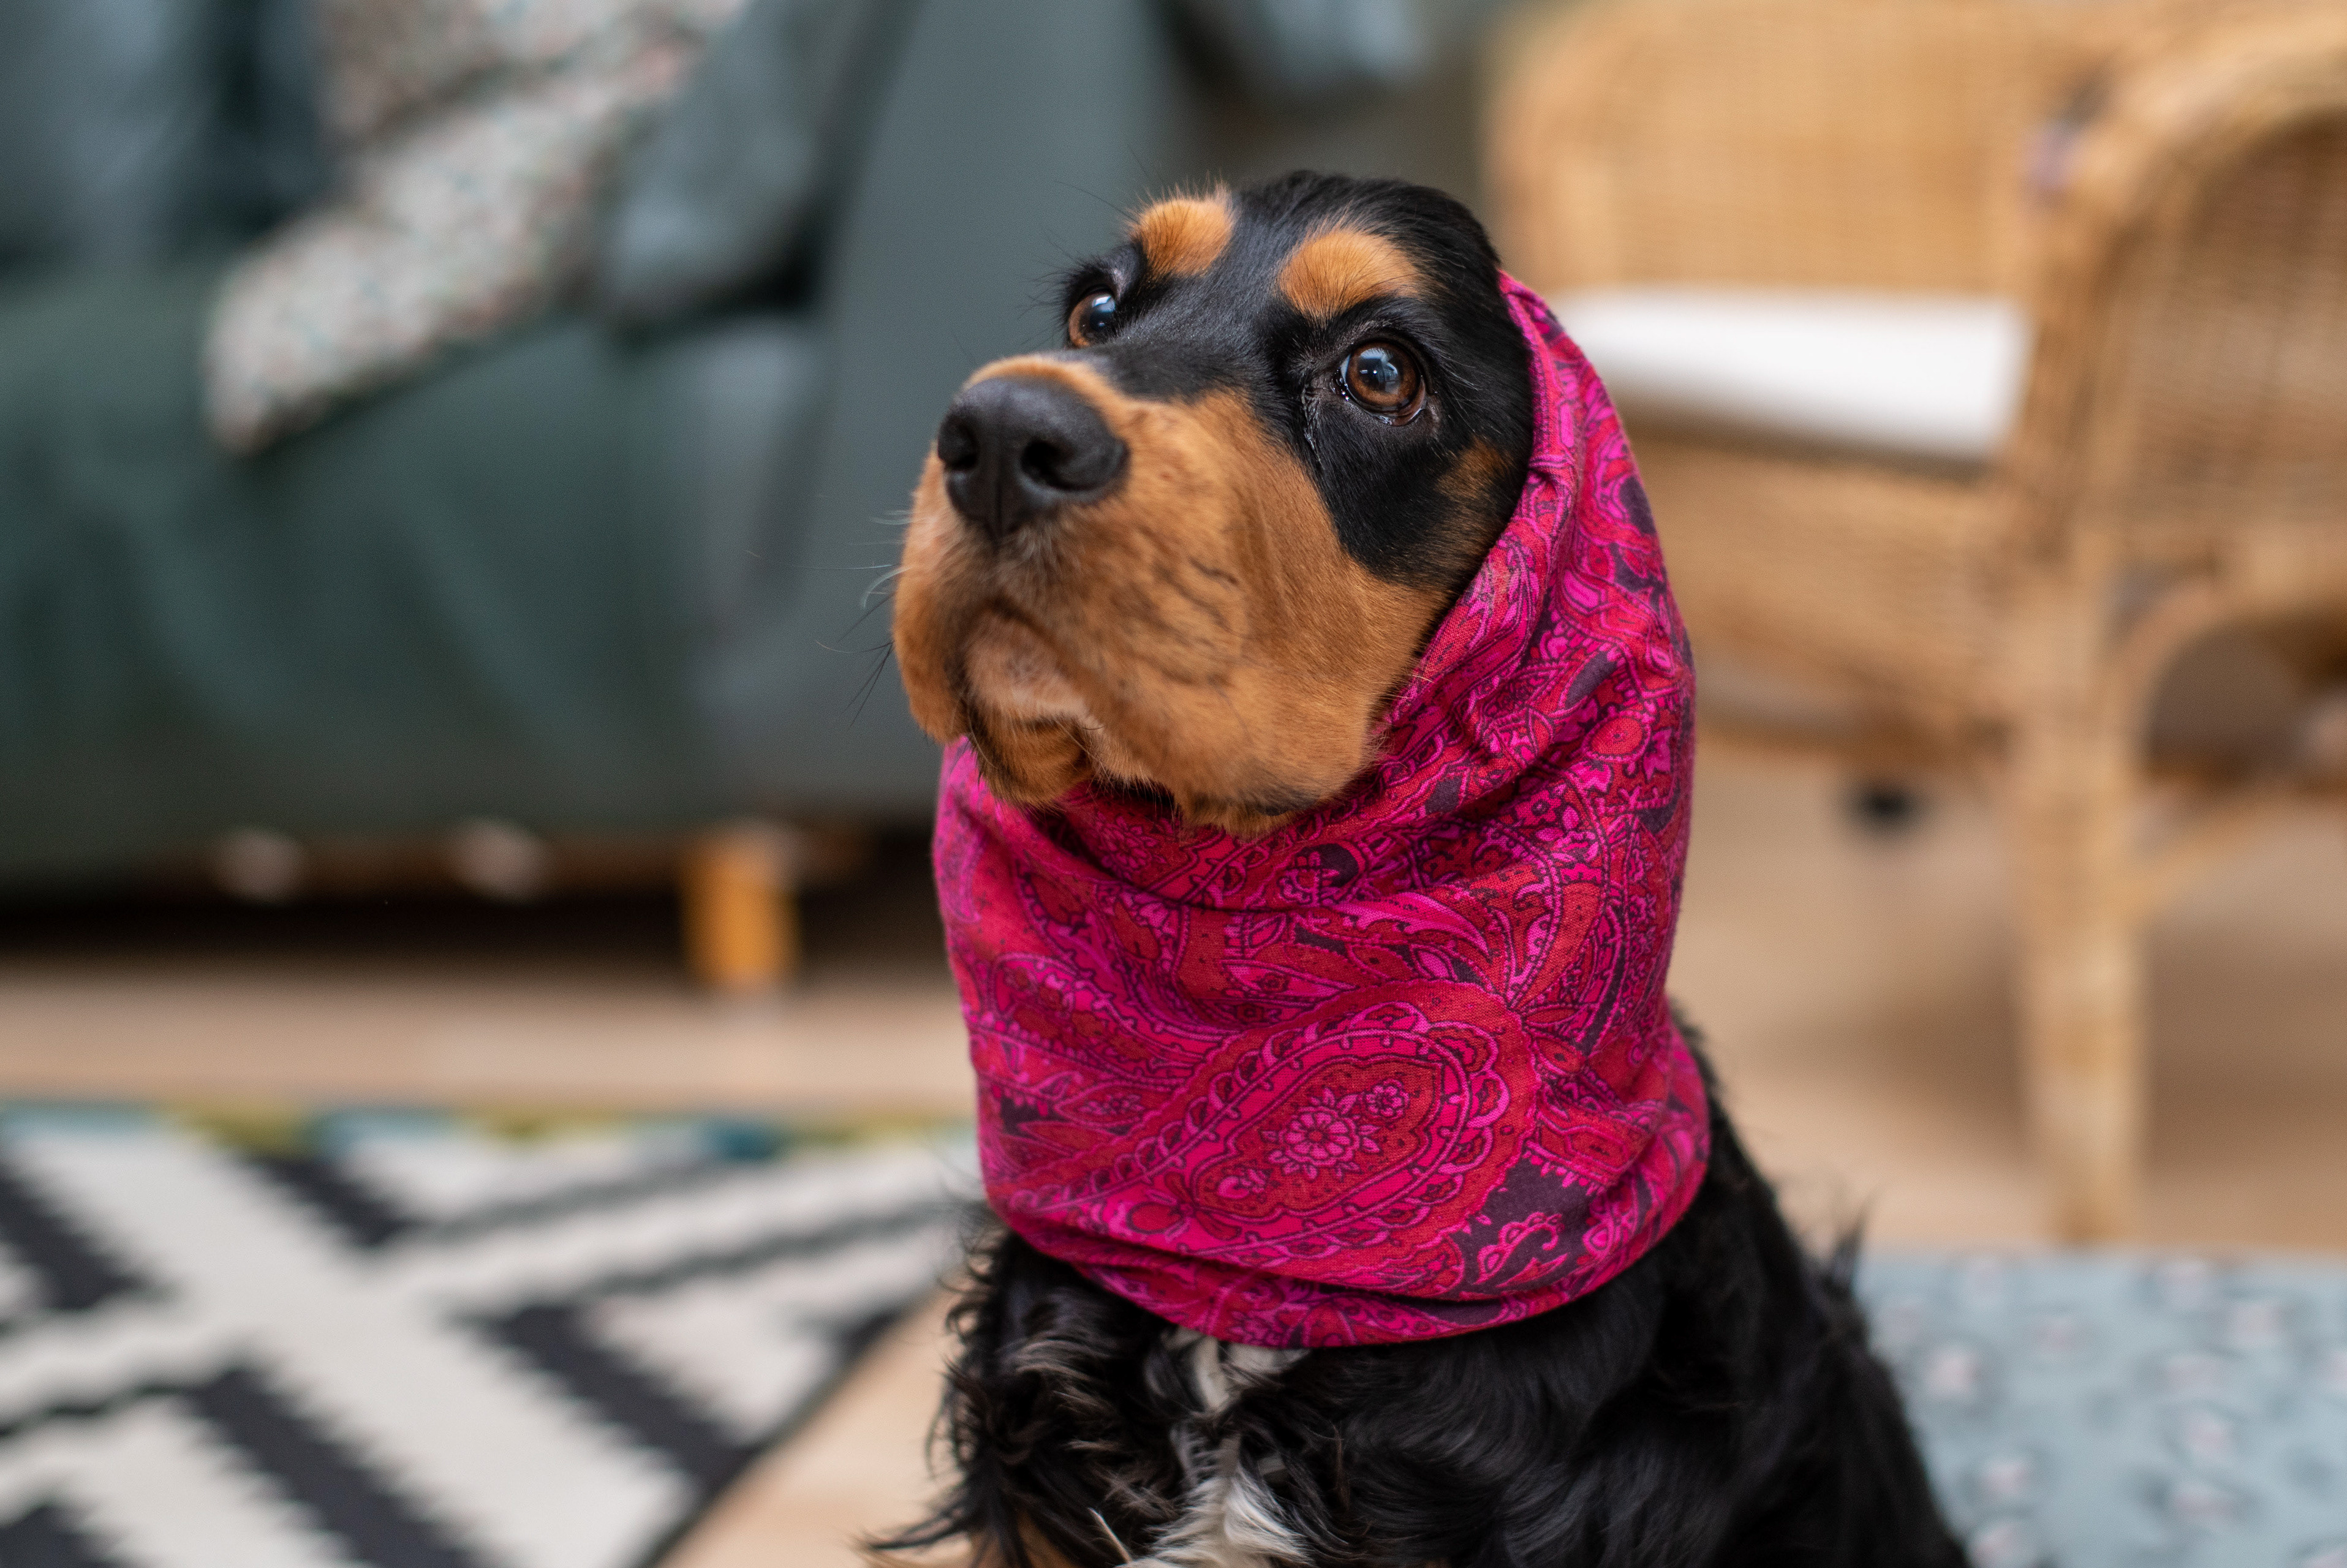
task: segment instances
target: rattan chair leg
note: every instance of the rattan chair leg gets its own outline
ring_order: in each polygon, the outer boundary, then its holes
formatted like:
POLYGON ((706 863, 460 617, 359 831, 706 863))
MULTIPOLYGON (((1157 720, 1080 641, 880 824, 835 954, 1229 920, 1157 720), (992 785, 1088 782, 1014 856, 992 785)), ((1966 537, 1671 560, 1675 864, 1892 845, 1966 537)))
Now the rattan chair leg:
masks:
POLYGON ((2011 810, 2020 921, 2019 989, 2023 1071, 2033 1143, 2048 1198, 2053 1230, 2065 1242, 2109 1241, 2131 1235, 2137 1225, 2147 1101, 2143 917, 2135 892, 2127 832, 2138 780, 2130 730, 2086 719, 2076 705, 2061 704, 2029 716, 2016 738, 2011 810))

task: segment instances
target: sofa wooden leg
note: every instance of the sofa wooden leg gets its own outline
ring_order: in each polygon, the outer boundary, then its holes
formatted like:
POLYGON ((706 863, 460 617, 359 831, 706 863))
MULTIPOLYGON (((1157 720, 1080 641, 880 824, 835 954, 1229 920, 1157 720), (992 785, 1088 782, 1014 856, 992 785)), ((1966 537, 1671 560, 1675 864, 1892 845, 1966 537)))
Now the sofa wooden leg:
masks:
POLYGON ((800 934, 796 894, 795 836, 787 830, 763 824, 743 824, 717 829, 696 837, 687 847, 680 871, 685 945, 690 969, 701 984, 718 992, 739 995, 777 989, 794 977, 800 959, 800 934))
POLYGON ((2053 1229, 2065 1242, 2109 1241, 2130 1235, 2137 1224, 2147 1107, 2142 920, 2131 879, 2132 759, 2119 739, 2097 745, 2082 724, 2063 733, 2024 737, 2014 783, 2015 867, 2021 919, 2020 997, 2024 1077, 2035 1154, 2051 1198, 2053 1229))

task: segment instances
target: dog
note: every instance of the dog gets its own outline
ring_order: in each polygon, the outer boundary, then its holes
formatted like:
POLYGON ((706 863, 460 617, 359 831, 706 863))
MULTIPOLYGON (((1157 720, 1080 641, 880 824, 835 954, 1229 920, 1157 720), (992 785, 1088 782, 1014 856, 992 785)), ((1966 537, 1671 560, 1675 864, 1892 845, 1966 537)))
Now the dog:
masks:
MULTIPOLYGON (((978 871, 1028 855, 1085 867, 1138 855, 1118 833, 1163 822, 1140 882, 1239 876, 1251 853, 1384 810, 1398 721, 1493 574, 1529 485, 1614 487, 1630 546, 1575 568, 1640 616, 1670 702, 1686 694, 1677 633, 1625 447, 1543 430, 1539 356, 1482 229, 1458 201, 1409 184, 1301 173, 1247 189, 1168 200, 1140 213, 1122 247, 1071 270, 1062 290, 1065 348, 985 366, 950 406, 917 488, 897 596, 895 641, 916 719, 971 770, 957 798, 978 803, 938 862, 943 897, 975 912, 955 958, 973 1021, 1018 1016, 1030 1039, 1082 1035, 1144 1083, 1152 1069, 1042 941, 1015 974, 999 965, 987 909, 1141 956, 1126 983, 1148 995, 1150 964, 1190 964, 1195 946, 1015 878, 967 891, 978 871)), ((1683 845, 1686 714, 1668 705, 1635 742, 1660 758, 1627 806, 1650 858, 1625 865, 1655 930, 1614 929, 1656 999, 1651 1028, 1687 1081, 1624 1091, 1691 1157, 1650 1159, 1622 1213, 1647 1227, 1595 1267, 1597 1225, 1558 1242, 1588 1194, 1473 1216, 1486 1265, 1537 1224, 1558 1261, 1520 1298, 1455 1271, 1422 1291, 1377 1253, 1375 1225, 1292 1250, 1297 1279, 1249 1273, 1264 1236, 1206 1214, 1220 1259, 1191 1296, 1180 1252, 1055 1226, 1007 1184, 996 1205, 1013 1223, 978 1245, 941 1421, 958 1476, 931 1518, 874 1548, 903 1552, 965 1540, 981 1568, 1191 1568, 1842 1564, 1955 1568, 1963 1562, 1850 1286, 1853 1243, 1821 1262, 1804 1251, 1738 1141, 1706 1066, 1659 999, 1683 845), (1195 1327, 1231 1303, 1272 1303, 1252 1341, 1195 1327), (1352 1283, 1373 1260, 1394 1294, 1352 1283)), ((1383 1058, 1345 1043, 1329 1083, 1288 1108, 1268 1165, 1210 1179, 1262 1211, 1264 1184, 1363 1183, 1401 1143, 1406 1091, 1360 1076, 1383 1058)), ((1066 1074, 1005 1090, 1015 1061, 980 1062, 999 1140, 1109 1138, 1122 1153, 1087 1192, 1126 1179, 1139 1109, 1091 1089, 1078 1111, 1043 1103, 1066 1074)), ((1287 1002, 1284 968, 1260 1001, 1201 982, 1190 1012, 1262 1043, 1211 1081, 1230 1096, 1352 999, 1287 1002)), ((1395 977, 1371 998, 1395 1018, 1451 984, 1432 938, 1360 950, 1395 977)), ((1604 748, 1605 736, 1556 727, 1624 662, 1619 653, 1540 702, 1542 745, 1604 748)), ((1336 878, 1296 896, 1312 920, 1344 909, 1354 852, 1337 844, 1289 858, 1336 878)), ((1414 811, 1467 821, 1488 808, 1449 777, 1414 811)), ((1148 1150, 1206 1125, 1207 1112, 1171 1103, 1148 1150)), ((1503 689, 1481 676, 1451 707, 1491 700, 1493 725, 1513 724, 1503 689)), ((1227 959, 1257 896, 1233 897, 1216 952, 1227 959)), ((1536 958, 1563 949, 1552 920, 1525 939, 1536 958)), ((1522 1136, 1521 1107, 1477 1136, 1522 1136)))

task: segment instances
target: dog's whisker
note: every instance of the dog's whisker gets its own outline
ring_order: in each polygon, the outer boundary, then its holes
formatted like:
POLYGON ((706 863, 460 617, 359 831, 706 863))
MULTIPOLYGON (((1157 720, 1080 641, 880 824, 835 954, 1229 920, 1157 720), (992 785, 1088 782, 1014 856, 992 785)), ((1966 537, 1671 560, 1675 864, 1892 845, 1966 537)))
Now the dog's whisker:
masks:
MULTIPOLYGON (((867 591, 861 600, 862 606, 858 616, 837 634, 842 639, 854 634, 875 611, 893 602, 893 593, 882 595, 877 602, 874 602, 871 593, 867 591)), ((844 651, 825 643, 818 643, 828 651, 844 651)), ((870 650, 852 650, 859 653, 870 650)))
POLYGON ((873 692, 877 689, 893 656, 893 646, 884 645, 879 649, 871 671, 863 682, 849 717, 851 726, 859 719, 873 692))
POLYGON ((877 578, 866 588, 860 602, 867 610, 872 608, 875 596, 886 593, 907 569, 901 564, 882 570, 877 578))

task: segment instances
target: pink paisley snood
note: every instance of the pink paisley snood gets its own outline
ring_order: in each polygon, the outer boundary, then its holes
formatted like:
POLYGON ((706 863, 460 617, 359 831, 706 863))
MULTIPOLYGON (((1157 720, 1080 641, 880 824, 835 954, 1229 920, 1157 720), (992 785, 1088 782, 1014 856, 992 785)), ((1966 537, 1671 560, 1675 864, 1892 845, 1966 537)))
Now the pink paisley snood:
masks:
POLYGON ((1153 803, 1087 785, 1046 810, 1007 806, 988 794, 965 741, 948 753, 936 842, 938 883, 977 1072, 983 1176, 994 1209, 1019 1235, 1133 1303, 1206 1335, 1259 1346, 1322 1347, 1450 1336, 1545 1311, 1594 1290, 1641 1256, 1687 1207, 1709 1150, 1706 1091, 1664 995, 1688 835, 1693 690, 1687 651, 1632 456, 1599 380, 1535 294, 1503 277, 1512 313, 1531 345, 1537 424, 1530 475, 1513 517, 1393 705, 1382 759, 1346 794, 1258 840, 1190 826, 1153 803))

